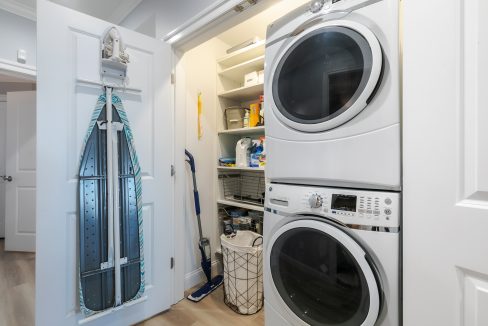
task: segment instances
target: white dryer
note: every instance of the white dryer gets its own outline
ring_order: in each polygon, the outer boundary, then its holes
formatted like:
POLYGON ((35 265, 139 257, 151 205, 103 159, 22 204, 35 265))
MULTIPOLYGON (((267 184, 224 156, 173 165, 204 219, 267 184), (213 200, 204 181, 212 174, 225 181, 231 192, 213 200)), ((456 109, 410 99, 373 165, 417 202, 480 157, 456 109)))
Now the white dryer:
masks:
POLYGON ((392 190, 401 190, 401 155, 399 49, 399 0, 315 0, 312 6, 302 6, 269 26, 267 31, 265 81, 265 111, 268 159, 266 171, 267 177, 276 182, 392 190))
POLYGON ((278 184, 267 184, 264 223, 264 274, 265 326, 295 326, 310 325, 333 326, 400 326, 400 194, 396 192, 384 192, 310 186, 298 186, 278 184))

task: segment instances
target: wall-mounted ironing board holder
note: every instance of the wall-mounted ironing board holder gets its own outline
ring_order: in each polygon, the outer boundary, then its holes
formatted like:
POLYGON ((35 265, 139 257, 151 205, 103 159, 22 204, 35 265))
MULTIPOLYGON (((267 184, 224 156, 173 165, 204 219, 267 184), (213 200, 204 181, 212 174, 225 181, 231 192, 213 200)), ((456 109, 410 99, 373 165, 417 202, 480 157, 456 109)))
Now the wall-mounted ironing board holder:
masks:
MULTIPOLYGON (((112 273, 109 269, 113 269, 112 289, 107 292, 113 291, 113 306, 107 307, 103 310, 91 311, 86 318, 79 320, 79 324, 86 323, 94 319, 139 302, 146 301, 146 296, 127 301, 127 294, 123 295, 121 271, 123 267, 134 263, 133 259, 129 261, 128 257, 121 257, 121 236, 121 219, 126 218, 125 214, 121 217, 121 206, 124 202, 120 203, 120 192, 126 192, 125 185, 120 190, 121 174, 126 172, 119 171, 119 166, 124 169, 123 165, 119 160, 123 157, 128 158, 119 141, 124 141, 124 123, 121 122, 119 114, 115 108, 112 95, 114 90, 119 90, 123 92, 131 92, 140 93, 142 90, 127 87, 128 79, 127 70, 130 56, 125 52, 125 47, 121 40, 118 30, 114 27, 108 30, 103 37, 100 62, 100 81, 77 79, 77 85, 94 86, 101 86, 105 94, 105 119, 101 115, 96 123, 99 131, 106 131, 105 149, 106 181, 106 254, 102 255, 102 261, 99 270, 103 273, 112 273), (97 312, 94 316, 90 314, 97 312)), ((85 312, 92 310, 83 304, 85 312)), ((126 272, 128 267, 124 267, 126 272)))
POLYGON ((120 252, 120 234, 119 183, 119 175, 118 164, 119 160, 118 145, 118 133, 123 130, 123 123, 113 121, 112 98, 113 86, 117 85, 121 88, 125 87, 127 80, 127 72, 129 60, 129 55, 125 53, 125 47, 121 39, 120 34, 116 28, 112 27, 105 34, 102 44, 102 51, 100 67, 101 80, 104 85, 106 96, 106 121, 105 126, 107 138, 107 176, 108 220, 108 258, 107 262, 101 263, 101 269, 115 268, 115 305, 120 306, 122 302, 121 287, 121 265, 127 263, 127 257, 121 257, 120 252))

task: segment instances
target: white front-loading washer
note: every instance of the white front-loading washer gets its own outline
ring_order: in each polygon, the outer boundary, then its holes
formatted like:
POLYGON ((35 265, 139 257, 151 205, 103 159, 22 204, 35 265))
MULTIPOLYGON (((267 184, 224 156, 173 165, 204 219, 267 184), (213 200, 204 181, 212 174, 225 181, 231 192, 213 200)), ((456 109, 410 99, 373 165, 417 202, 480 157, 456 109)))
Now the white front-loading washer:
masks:
POLYGON ((264 97, 268 159, 266 173, 268 178, 277 182, 391 190, 401 190, 401 160, 399 34, 399 0, 314 0, 314 6, 304 5, 270 25, 267 32, 264 97))
POLYGON ((353 189, 275 184, 267 184, 264 223, 264 274, 265 326, 294 326, 309 325, 332 326, 400 326, 400 194, 396 192, 357 190, 353 189))

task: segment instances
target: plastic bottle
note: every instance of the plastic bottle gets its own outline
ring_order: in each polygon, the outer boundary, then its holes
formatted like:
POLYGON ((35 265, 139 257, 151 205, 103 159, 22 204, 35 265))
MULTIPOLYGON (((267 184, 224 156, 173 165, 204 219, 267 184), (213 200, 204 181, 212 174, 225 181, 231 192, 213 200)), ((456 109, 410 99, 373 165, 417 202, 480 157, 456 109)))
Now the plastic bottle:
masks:
POLYGON ((246 110, 246 112, 244 118, 244 123, 243 121, 244 128, 248 128, 249 126, 249 110, 246 110))

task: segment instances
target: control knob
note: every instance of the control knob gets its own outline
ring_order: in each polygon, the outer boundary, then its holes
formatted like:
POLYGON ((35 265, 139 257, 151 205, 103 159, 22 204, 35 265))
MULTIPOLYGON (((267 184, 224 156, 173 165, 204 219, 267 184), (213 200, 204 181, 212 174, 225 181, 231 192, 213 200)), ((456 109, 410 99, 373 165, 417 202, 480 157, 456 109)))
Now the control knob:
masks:
POLYGON ((313 194, 309 199, 309 203, 311 208, 320 208, 323 204, 323 198, 318 194, 313 194))

